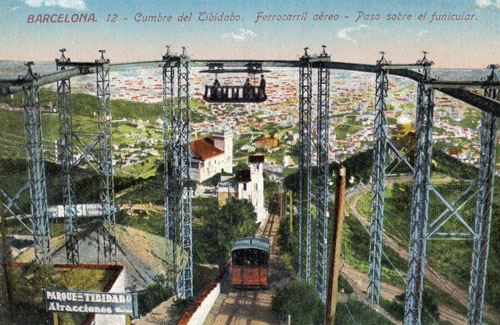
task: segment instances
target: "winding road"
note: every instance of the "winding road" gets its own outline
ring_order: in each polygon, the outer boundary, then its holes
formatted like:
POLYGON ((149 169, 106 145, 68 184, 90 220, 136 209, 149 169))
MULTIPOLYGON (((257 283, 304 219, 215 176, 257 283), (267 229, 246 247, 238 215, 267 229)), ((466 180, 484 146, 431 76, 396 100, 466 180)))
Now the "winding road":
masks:
MULTIPOLYGON (((426 279, 433 284, 452 297, 465 307, 468 305, 468 292, 453 283, 442 274, 428 265, 426 273, 426 279)), ((366 185, 354 192, 347 195, 346 200, 347 204, 350 208, 354 215, 362 224, 365 228, 369 229, 370 221, 359 212, 357 208, 357 204, 360 198, 371 190, 371 185, 366 185)), ((438 303, 438 309, 440 314, 440 318, 455 324, 467 324, 467 318, 448 307, 438 303)), ((408 250, 400 245, 392 236, 384 232, 384 244, 388 246, 400 255, 401 258, 407 260, 408 256, 408 250)), ((364 281, 359 280, 360 275, 352 271, 347 272, 343 272, 350 282, 357 286, 361 285, 362 292, 366 295, 367 274, 357 271, 363 275, 364 281), (358 278, 354 277, 355 273, 358 278)), ((397 295, 403 292, 402 289, 392 286, 382 281, 382 290, 381 294, 384 299, 392 300, 397 295)), ((393 183, 411 181, 412 176, 402 176, 404 177, 390 178, 387 179, 386 186, 392 185, 393 183)), ((499 316, 485 310, 485 316, 495 324, 499 316)), ((441 182, 447 179, 442 179, 441 182)))

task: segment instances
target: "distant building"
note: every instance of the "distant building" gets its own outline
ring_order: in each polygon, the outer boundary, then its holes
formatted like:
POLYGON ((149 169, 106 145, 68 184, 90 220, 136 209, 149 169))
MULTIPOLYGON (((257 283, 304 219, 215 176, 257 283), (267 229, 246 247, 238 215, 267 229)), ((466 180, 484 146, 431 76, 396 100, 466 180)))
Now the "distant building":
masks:
POLYGON ((202 182, 223 171, 227 173, 232 173, 233 155, 233 134, 229 131, 225 131, 221 133, 215 133, 211 136, 195 140, 190 143, 191 151, 191 178, 197 181, 202 182))
POLYGON ((218 183, 217 190, 218 201, 219 207, 221 207, 226 204, 227 200, 228 202, 229 197, 233 197, 233 198, 237 197, 236 188, 234 185, 234 179, 232 178, 222 177, 221 181, 218 183))
POLYGON ((256 144, 257 148, 261 148, 270 149, 274 148, 278 146, 278 139, 274 137, 263 137, 256 140, 256 144))
POLYGON ((283 159, 283 164, 284 168, 291 167, 295 165, 294 161, 291 155, 287 153, 286 153, 283 159))
POLYGON ((396 122, 397 126, 396 131, 398 135, 403 136, 404 136, 413 131, 412 123, 411 118, 405 115, 402 115, 398 117, 396 122))
POLYGON ((397 124, 394 137, 393 137, 396 144, 399 148, 404 148, 411 149, 415 146, 416 140, 416 136, 415 131, 412 125, 411 119, 408 116, 402 115, 397 119, 397 124))

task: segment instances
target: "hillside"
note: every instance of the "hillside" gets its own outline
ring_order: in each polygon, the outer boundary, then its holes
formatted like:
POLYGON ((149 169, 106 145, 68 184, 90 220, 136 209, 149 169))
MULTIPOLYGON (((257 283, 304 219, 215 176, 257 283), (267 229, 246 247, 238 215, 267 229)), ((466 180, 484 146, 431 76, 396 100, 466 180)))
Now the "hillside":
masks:
MULTIPOLYGON (((126 272, 128 290, 139 290, 145 288, 149 283, 153 282, 153 278, 160 273, 165 275, 165 271, 172 268, 166 257, 166 251, 172 251, 171 242, 167 243, 164 237, 154 235, 127 226, 117 225, 115 229, 117 249, 117 263, 125 266, 126 272)), ((85 263, 92 264, 96 263, 96 253, 97 231, 83 233, 79 243, 80 253, 80 262, 85 263)), ((57 263, 66 263, 66 258, 64 244, 64 236, 59 236, 51 239, 52 262, 57 263)), ((21 262, 31 262, 34 258, 34 249, 31 247, 18 256, 16 261, 21 262)), ((180 247, 176 245, 178 259, 181 260, 181 251, 180 247)), ((171 280, 168 274, 166 276, 167 280, 171 280)), ((184 259, 188 256, 184 253, 184 259)), ((101 261, 104 256, 100 255, 101 261)))

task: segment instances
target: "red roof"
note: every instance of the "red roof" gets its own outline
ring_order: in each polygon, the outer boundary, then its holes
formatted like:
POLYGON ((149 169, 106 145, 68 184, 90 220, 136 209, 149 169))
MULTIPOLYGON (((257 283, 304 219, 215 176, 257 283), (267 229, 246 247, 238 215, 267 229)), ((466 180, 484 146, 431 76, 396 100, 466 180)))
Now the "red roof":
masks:
POLYGON ((271 141, 277 140, 276 138, 272 137, 264 137, 257 139, 256 142, 260 142, 271 141))
POLYGON ((204 137, 206 138, 199 139, 191 142, 190 144, 191 150, 194 155, 198 157, 202 160, 206 160, 208 159, 224 153, 224 151, 214 146, 214 139, 211 137, 204 137))

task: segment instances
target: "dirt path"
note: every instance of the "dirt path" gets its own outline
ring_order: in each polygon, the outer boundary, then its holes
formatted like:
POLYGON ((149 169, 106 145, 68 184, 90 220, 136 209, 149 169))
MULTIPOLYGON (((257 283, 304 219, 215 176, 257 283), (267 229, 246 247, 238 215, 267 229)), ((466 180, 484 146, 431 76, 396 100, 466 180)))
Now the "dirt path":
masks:
MULTIPOLYGON (((342 297, 344 295, 346 300, 353 299, 360 300, 364 300, 366 296, 366 291, 367 275, 363 272, 359 271, 349 264, 342 260, 342 266, 340 272, 343 277, 350 283, 353 289, 353 293, 348 295, 340 294, 340 298, 343 302, 342 297)), ((387 285, 382 292, 382 298, 389 300, 395 299, 393 298, 402 292, 402 289, 389 285, 387 285)), ((383 315, 388 319, 394 324, 400 324, 401 322, 397 320, 384 309, 376 306, 373 308, 383 315)))
POLYGON ((121 209, 127 209, 131 211, 148 211, 159 212, 163 213, 164 211, 164 206, 160 205, 156 205, 151 203, 145 203, 141 204, 120 204, 117 206, 121 209))
POLYGON ((269 238, 271 246, 270 261, 269 288, 264 290, 237 290, 230 287, 229 280, 227 274, 222 283, 221 293, 205 321, 204 324, 208 325, 213 324, 223 324, 227 325, 231 324, 246 325, 275 324, 280 324, 280 321, 276 317, 271 310, 271 306, 272 298, 276 291, 278 282, 284 280, 283 278, 288 276, 286 269, 280 263, 274 243, 279 225, 279 217, 275 216, 269 216, 265 228, 258 232, 258 234, 269 238))
POLYGON ((151 325, 155 324, 157 325, 170 324, 172 321, 169 316, 168 311, 174 303, 174 297, 172 296, 171 298, 163 302, 143 317, 132 321, 132 324, 137 325, 151 325))
MULTIPOLYGON (((362 298, 366 297, 367 274, 358 270, 346 263, 344 263, 342 268, 341 273, 353 287, 353 289, 357 296, 362 298)), ((440 319, 448 321, 454 324, 467 324, 467 318, 444 305, 438 305, 438 310, 440 314, 440 319)), ((397 287, 384 282, 382 282, 382 287, 381 298, 391 301, 398 295, 404 292, 403 289, 397 287)), ((400 324, 395 319, 382 308, 375 307, 378 311, 395 323, 400 324)))
MULTIPOLYGON (((468 305, 468 292, 453 283, 443 275, 431 267, 427 266, 426 279, 451 296, 465 307, 468 305)), ((360 198, 372 189, 367 185, 355 192, 348 195, 346 201, 356 217, 366 228, 369 228, 369 219, 364 217, 357 209, 357 204, 360 198)), ((438 304, 441 319, 446 320, 454 324, 467 324, 467 318, 446 306, 438 304)), ((403 259, 407 260, 408 256, 408 250, 400 245, 393 237, 384 232, 384 244, 391 248, 400 255, 403 259)), ((390 298, 391 294, 395 293, 394 287, 386 283, 382 283, 382 297, 386 296, 390 298)), ((411 181, 411 176, 387 179, 387 186, 397 182, 411 181)), ((489 312, 485 311, 485 317, 496 323, 497 316, 489 312)), ((364 274, 365 281, 363 284, 363 290, 366 290, 367 276, 368 275, 364 274)), ((398 289, 400 292, 395 295, 400 294, 402 290, 398 289)))

